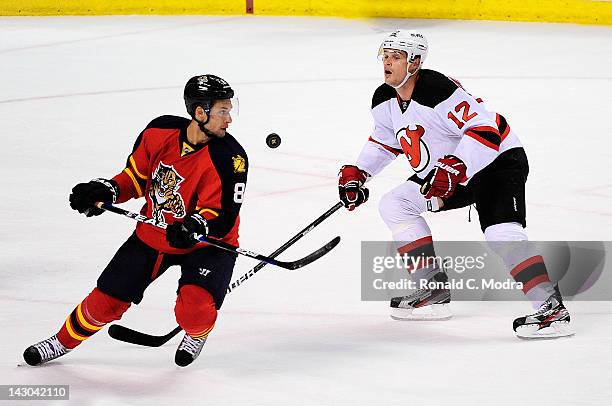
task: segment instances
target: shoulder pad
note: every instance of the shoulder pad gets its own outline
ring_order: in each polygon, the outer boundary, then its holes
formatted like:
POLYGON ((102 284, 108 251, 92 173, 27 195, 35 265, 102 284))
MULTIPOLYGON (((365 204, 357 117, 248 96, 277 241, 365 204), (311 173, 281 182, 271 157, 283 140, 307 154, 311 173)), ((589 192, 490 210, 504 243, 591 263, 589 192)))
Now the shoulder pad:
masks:
POLYGON ((239 143, 231 134, 227 133, 223 138, 218 138, 209 143, 210 156, 218 171, 219 171, 226 175, 232 172, 236 175, 244 174, 248 169, 248 158, 244 149, 239 143))
POLYGON ((164 115, 154 119, 147 125, 146 129, 152 128, 167 129, 179 129, 187 127, 192 120, 182 117, 169 115, 164 115))
POLYGON ((372 100, 372 104, 371 108, 373 109, 377 106, 387 101, 387 100, 391 100, 396 98, 396 90, 392 87, 386 84, 381 84, 375 91, 372 100))
POLYGON ((446 76, 436 71, 425 69, 421 69, 417 82, 412 95, 412 100, 413 100, 422 105, 433 108, 451 96, 459 86, 457 84, 446 76))

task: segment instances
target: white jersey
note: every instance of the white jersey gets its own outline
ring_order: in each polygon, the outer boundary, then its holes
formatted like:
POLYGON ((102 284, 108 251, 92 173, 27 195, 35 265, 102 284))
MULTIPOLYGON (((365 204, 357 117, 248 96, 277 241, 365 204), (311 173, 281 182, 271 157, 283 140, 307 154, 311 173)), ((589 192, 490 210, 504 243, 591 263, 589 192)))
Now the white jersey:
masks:
POLYGON ((390 85, 383 84, 375 91, 372 102, 372 113, 375 124, 371 136, 358 157, 356 165, 372 176, 377 174, 400 154, 404 154, 407 158, 410 166, 420 178, 424 178, 440 157, 450 154, 455 155, 466 164, 468 179, 491 163, 500 153, 512 148, 521 147, 521 143, 502 116, 486 109, 481 99, 476 99, 464 90, 460 83, 436 71, 421 69, 411 99, 404 102, 390 85))

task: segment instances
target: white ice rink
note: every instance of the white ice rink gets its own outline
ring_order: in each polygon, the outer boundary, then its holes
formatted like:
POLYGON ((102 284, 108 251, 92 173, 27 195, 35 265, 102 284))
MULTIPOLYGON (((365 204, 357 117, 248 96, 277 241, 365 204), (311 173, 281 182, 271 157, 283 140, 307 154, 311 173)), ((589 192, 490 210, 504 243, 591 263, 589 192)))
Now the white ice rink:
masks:
MULTIPOLYGON (((519 404, 528 405, 611 404, 612 302, 568 302, 577 336, 553 341, 525 342, 513 337, 512 319, 530 310, 528 303, 453 302, 454 318, 446 322, 398 323, 389 319, 387 302, 360 302, 360 241, 390 239, 376 209, 380 195, 409 176, 408 162, 402 157, 371 183, 371 201, 353 213, 339 212, 280 257, 289 260, 305 254, 337 234, 343 241, 332 253, 303 270, 291 272, 267 268, 227 297, 215 329, 198 361, 181 370, 172 361, 179 337, 159 349, 142 348, 112 340, 104 330, 67 356, 40 368, 18 367, 24 348, 55 333, 74 306, 93 288, 96 278, 135 225, 129 220, 109 214, 88 220, 69 209, 67 198, 72 185, 96 177, 110 177, 120 171, 140 130, 154 117, 164 114, 185 115, 181 89, 188 78, 199 73, 216 73, 229 81, 240 98, 240 115, 230 129, 248 151, 251 163, 247 196, 242 210, 241 245, 263 253, 269 253, 337 201, 336 173, 341 164, 352 162, 371 131, 370 100, 383 75, 375 54, 384 32, 400 27, 421 29, 429 37, 430 51, 426 66, 458 78, 471 93, 484 98, 491 109, 503 113, 524 142, 531 164, 527 201, 530 238, 537 240, 609 240, 612 227, 611 125, 612 87, 612 28, 570 25, 422 20, 364 20, 196 16, 190 17, 0 18, 0 171, 1 175, 0 384, 70 384, 72 405, 442 405, 519 404), (265 145, 265 136, 272 131, 282 135, 282 145, 274 151, 265 145)), ((173 268, 152 286, 140 306, 133 306, 120 323, 151 333, 162 334, 174 328, 173 308, 178 271, 173 268)), ((467 223, 467 209, 427 216, 436 240, 482 240, 477 220, 467 223)), ((257 263, 240 257, 233 275, 241 275, 257 263)))

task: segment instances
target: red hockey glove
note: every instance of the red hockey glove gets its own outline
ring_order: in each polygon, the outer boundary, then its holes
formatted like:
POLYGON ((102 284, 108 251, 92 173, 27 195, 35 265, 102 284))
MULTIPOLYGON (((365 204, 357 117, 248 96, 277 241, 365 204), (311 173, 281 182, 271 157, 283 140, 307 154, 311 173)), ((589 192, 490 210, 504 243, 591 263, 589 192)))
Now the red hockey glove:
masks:
POLYGON ((366 173, 353 165, 343 165, 338 174, 339 179, 338 183, 340 200, 350 212, 360 205, 368 200, 369 194, 369 189, 362 187, 366 179, 366 173))
POLYGON ((457 185, 467 179, 466 174, 467 168, 463 161, 452 155, 447 155, 437 161, 434 167, 425 178, 424 183, 421 187, 421 192, 427 200, 433 197, 448 198, 453 194, 457 185))

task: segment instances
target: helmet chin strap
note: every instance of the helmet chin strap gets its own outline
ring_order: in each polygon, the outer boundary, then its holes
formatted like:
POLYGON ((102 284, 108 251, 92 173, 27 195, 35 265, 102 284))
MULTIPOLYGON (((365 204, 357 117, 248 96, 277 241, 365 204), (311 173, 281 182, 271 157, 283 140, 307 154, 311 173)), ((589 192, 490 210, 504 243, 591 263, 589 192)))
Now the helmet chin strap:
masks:
POLYGON ((200 121, 194 116, 193 118, 198 124, 199 129, 208 136, 211 137, 217 137, 217 135, 212 132, 205 127, 205 125, 209 122, 210 116, 210 112, 206 110, 207 116, 206 121, 200 121))
POLYGON ((194 118, 194 119, 198 124, 199 129, 208 136, 211 137, 217 137, 217 135, 212 132, 205 127, 205 125, 208 121, 208 119, 207 118, 206 122, 198 121, 198 120, 194 118))
POLYGON ((218 138, 218 135, 217 135, 209 130, 205 128, 202 125, 201 129, 202 127, 203 132, 207 135, 212 138, 218 138))
POLYGON ((411 74, 407 68, 407 73, 405 77, 402 82, 399 85, 395 86, 391 86, 395 89, 398 89, 402 87, 408 80, 411 77, 418 72, 419 68, 418 68, 412 73, 411 74))

